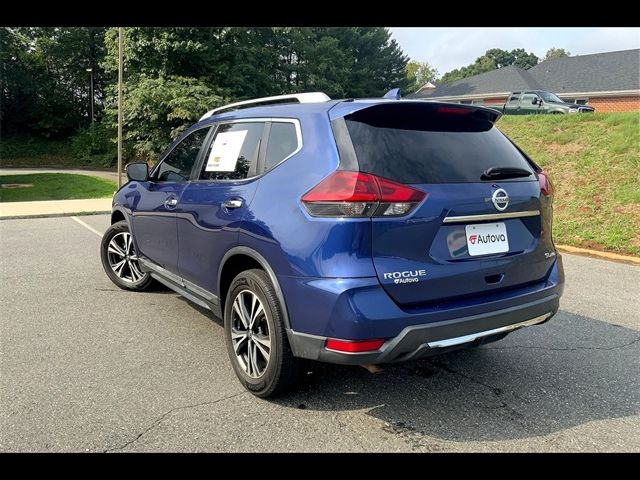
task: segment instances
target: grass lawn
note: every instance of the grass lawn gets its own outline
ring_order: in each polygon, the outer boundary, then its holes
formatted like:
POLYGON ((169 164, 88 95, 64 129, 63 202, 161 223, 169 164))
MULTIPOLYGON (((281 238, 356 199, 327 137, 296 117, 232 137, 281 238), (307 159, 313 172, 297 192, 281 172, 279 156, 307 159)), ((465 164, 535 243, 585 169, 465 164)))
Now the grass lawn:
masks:
POLYGON ((636 255, 640 255, 640 113, 555 115, 505 116, 498 121, 497 127, 511 138, 537 163, 550 173, 555 190, 553 232, 556 243, 636 255))
POLYGON ((32 184, 32 187, 22 188, 0 188, 0 202, 12 202, 46 200, 58 200, 77 199, 100 198, 112 196, 117 188, 116 183, 105 179, 84 175, 57 173, 45 173, 41 174, 9 175, 0 175, 0 184, 32 184))

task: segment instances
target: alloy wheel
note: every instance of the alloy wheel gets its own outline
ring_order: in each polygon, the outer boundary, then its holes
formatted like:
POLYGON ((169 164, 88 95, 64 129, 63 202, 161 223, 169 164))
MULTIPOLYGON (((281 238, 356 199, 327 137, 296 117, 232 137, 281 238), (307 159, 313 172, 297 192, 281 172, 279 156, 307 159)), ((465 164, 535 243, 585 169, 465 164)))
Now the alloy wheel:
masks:
POLYGON ((138 257, 133 244, 132 235, 128 232, 120 232, 113 236, 108 246, 108 258, 109 264, 112 270, 122 281, 130 283, 135 283, 143 279, 147 275, 140 270, 138 262, 138 257))
POLYGON ((241 290, 233 301, 231 329, 231 340, 238 363, 247 375, 253 378, 260 378, 266 370, 269 363, 271 348, 270 332, 266 313, 262 303, 256 294, 248 290, 241 290))

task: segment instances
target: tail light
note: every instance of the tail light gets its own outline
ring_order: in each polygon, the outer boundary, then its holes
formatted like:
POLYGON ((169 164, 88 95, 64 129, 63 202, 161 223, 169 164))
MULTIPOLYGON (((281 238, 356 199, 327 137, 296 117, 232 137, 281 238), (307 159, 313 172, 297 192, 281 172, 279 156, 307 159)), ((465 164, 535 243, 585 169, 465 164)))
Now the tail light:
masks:
POLYGON ((402 216, 408 213, 427 196, 426 192, 367 173, 348 171, 336 171, 302 196, 302 202, 310 215, 322 217, 362 217, 385 216, 402 216))
POLYGON ((440 106, 442 107, 438 107, 436 111, 439 113, 451 114, 456 115, 468 115, 474 112, 473 111, 472 109, 458 107, 440 106))
POLYGON ((549 196, 553 195, 553 186, 549 177, 547 173, 543 171, 538 172, 538 179, 541 191, 545 196, 549 196))
POLYGON ((327 339, 325 347, 326 349, 340 352, 357 353, 375 351, 379 349, 384 343, 384 339, 360 340, 353 341, 349 340, 327 339))

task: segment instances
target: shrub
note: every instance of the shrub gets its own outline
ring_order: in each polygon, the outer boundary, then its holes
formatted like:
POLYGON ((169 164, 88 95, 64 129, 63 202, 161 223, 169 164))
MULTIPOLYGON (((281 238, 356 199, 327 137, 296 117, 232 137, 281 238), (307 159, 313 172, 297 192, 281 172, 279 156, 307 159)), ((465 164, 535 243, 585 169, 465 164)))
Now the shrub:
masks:
POLYGON ((117 159, 116 131, 107 125, 102 123, 93 123, 92 125, 81 131, 72 138, 71 145, 72 155, 78 159, 78 165, 82 166, 89 165, 99 167, 109 167, 114 165, 117 159))
MULTIPOLYGON (((172 76, 157 78, 142 77, 133 85, 125 85, 124 100, 124 137, 125 161, 140 160, 155 161, 160 153, 186 128, 194 123, 208 110, 223 103, 225 99, 220 95, 218 90, 207 86, 204 82, 191 78, 172 76)), ((114 104, 107 107, 107 119, 115 129, 117 112, 114 104)))

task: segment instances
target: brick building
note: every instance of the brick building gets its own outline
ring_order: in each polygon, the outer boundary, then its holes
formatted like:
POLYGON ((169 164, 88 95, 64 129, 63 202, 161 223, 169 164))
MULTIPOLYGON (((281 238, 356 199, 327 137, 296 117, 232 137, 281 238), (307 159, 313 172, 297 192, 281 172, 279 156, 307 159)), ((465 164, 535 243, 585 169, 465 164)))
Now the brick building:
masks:
POLYGON ((505 103, 508 95, 511 91, 534 90, 544 90, 554 93, 566 102, 592 105, 599 112, 640 111, 640 49, 629 50, 568 57, 544 61, 527 70, 512 66, 502 68, 456 81, 452 83, 435 86, 429 84, 407 97, 430 99, 461 103, 488 105, 505 103))

